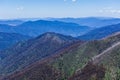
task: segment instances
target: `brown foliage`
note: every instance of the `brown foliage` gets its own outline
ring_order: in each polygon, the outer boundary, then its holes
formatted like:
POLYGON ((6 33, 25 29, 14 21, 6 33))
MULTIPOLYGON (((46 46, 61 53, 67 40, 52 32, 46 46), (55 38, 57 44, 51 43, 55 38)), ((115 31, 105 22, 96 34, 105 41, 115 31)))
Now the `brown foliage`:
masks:
POLYGON ((90 62, 83 68, 83 69, 77 72, 71 77, 70 76, 69 80, 88 80, 92 79, 93 80, 94 77, 94 80, 102 80, 104 78, 105 74, 105 68, 101 65, 95 65, 90 62))

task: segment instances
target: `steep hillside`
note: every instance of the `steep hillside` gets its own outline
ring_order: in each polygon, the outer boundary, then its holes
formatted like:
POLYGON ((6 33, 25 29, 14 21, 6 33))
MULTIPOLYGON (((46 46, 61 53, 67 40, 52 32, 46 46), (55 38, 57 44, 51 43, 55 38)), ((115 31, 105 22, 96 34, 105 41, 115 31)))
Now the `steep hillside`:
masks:
MULTIPOLYGON (((120 33, 117 33, 113 35, 103 39, 104 40, 100 40, 92 41, 74 46, 71 48, 69 48, 66 50, 63 49, 63 50, 58 57, 53 57, 49 59, 46 59, 41 62, 41 61, 32 65, 33 70, 34 69, 36 65, 40 63, 49 65, 50 66, 54 69, 58 71, 59 72, 60 70, 60 73, 61 78, 57 78, 58 80, 62 78, 64 80, 68 79, 73 80, 90 80, 90 77, 93 80, 95 79, 100 80, 104 78, 106 80, 114 80, 109 78, 111 75, 109 74, 114 74, 109 71, 112 71, 114 68, 116 72, 119 69, 115 67, 111 67, 105 68, 108 67, 103 65, 106 65, 111 64, 111 60, 109 59, 110 57, 107 57, 107 56, 101 61, 103 62, 98 62, 101 64, 94 64, 90 62, 93 57, 99 55, 103 52, 111 47, 111 46, 120 41, 120 33), (111 68, 113 69, 108 69, 111 68), (107 60, 104 60, 105 59, 107 60), (109 70, 106 70, 107 69, 109 70)), ((22 77, 22 78, 26 78, 28 80, 29 80, 28 78, 30 78, 30 74, 33 74, 33 72, 29 72, 31 73, 28 75, 25 74, 32 69, 28 67, 25 68, 27 69, 22 69, 24 70, 19 72, 16 74, 11 75, 13 76, 12 79, 18 78, 18 80, 22 77), (21 74, 19 73, 24 72, 21 74), (19 76, 20 78, 17 77, 19 76)), ((112 51, 116 53, 112 54, 113 55, 115 55, 116 57, 120 57, 116 55, 120 54, 119 53, 118 51, 119 47, 117 45, 117 48, 113 48, 112 51), (113 50, 115 49, 116 51, 113 50)), ((119 58, 117 58, 117 60, 115 61, 114 59, 112 63, 119 63, 119 58)), ((38 73, 37 69, 36 71, 35 69, 35 73, 38 73)), ((39 78, 37 76, 37 78, 36 80, 39 78)), ((111 56, 112 59, 113 56, 111 56)), ((7 77, 8 78, 12 76, 7 77)), ((55 80, 57 80, 56 79, 52 79, 55 80)), ((52 71, 51 74, 53 73, 52 71)), ((40 69, 39 67, 38 69, 40 69)))
POLYGON ((83 68, 83 69, 80 70, 75 73, 69 80, 119 80, 120 78, 120 66, 119 68, 120 64, 119 65, 120 60, 119 58, 120 56, 120 41, 116 43, 111 46, 105 50, 101 53, 93 57, 92 58, 83 68))
POLYGON ((120 78, 120 57, 119 59, 120 55, 120 42, 119 42, 115 44, 108 49, 104 52, 103 51, 102 55, 98 55, 96 59, 96 55, 95 58, 96 61, 94 63, 94 64, 98 63, 100 66, 102 63, 102 66, 103 64, 106 69, 105 80, 109 80, 107 79, 112 80, 119 80, 120 78))
POLYGON ((32 64, 28 66, 27 66, 21 70, 20 71, 16 71, 16 72, 12 74, 7 76, 8 77, 3 77, 5 78, 1 80, 5 80, 7 79, 11 80, 25 80, 23 79, 32 80, 34 77, 34 80, 43 79, 45 80, 49 78, 49 80, 63 80, 64 78, 63 74, 65 74, 60 71, 61 70, 56 69, 51 65, 49 64, 50 62, 55 60, 67 51, 68 51, 74 48, 79 46, 85 42, 78 41, 76 42, 75 42, 72 44, 63 48, 58 51, 57 51, 55 55, 52 55, 39 61, 35 62, 32 64))
POLYGON ((25 71, 20 71, 19 73, 19 71, 5 78, 1 79, 2 80, 61 80, 61 73, 57 70, 56 70, 49 65, 45 64, 44 64, 40 63, 42 64, 37 64, 33 67, 31 67, 25 71))
MULTIPOLYGON (((106 69, 101 65, 95 65, 90 62, 89 62, 84 66, 86 67, 84 67, 80 70, 78 70, 74 75, 73 73, 72 77, 71 77, 67 80, 104 80, 105 75, 106 69)), ((105 79, 105 80, 109 80, 110 79, 105 79)))
POLYGON ((120 78, 120 66, 119 68, 120 64, 119 63, 120 61, 119 56, 120 58, 119 54, 120 56, 120 32, 117 32, 119 33, 113 34, 113 35, 106 38, 104 40, 108 41, 111 40, 115 42, 106 49, 99 54, 97 55, 92 57, 88 62, 82 69, 77 71, 73 76, 68 79, 71 80, 119 80, 120 78))
POLYGON ((36 38, 29 40, 25 42, 16 44, 17 45, 13 46, 14 47, 1 52, 0 54, 2 54, 5 56, 3 57, 2 58, 0 62, 1 63, 0 66, 0 73, 1 73, 5 74, 10 73, 16 70, 18 70, 32 63, 42 59, 50 56, 57 53, 54 52, 61 50, 60 49, 70 45, 71 44, 77 41, 78 41, 78 40, 72 37, 68 36, 66 36, 54 33, 46 33, 36 38))
POLYGON ((26 40, 31 38, 31 37, 19 34, 15 33, 6 33, 0 32, 0 50, 2 50, 10 47, 17 43, 17 42, 26 40))
POLYGON ((112 25, 100 28, 99 28, 92 30, 84 35, 78 37, 79 39, 88 40, 92 40, 101 39, 112 34, 120 31, 120 24, 115 24, 117 25, 112 25))
POLYGON ((86 63, 94 56, 99 54, 105 50, 106 49, 113 45, 115 43, 119 41, 120 41, 120 34, 116 34, 116 35, 111 36, 102 40, 95 41, 91 41, 86 43, 82 45, 67 52, 56 60, 53 61, 53 63, 51 63, 54 67, 60 70, 64 73, 66 74, 64 75, 67 79, 69 77, 67 76, 73 75, 76 71, 77 70, 83 68, 86 63))

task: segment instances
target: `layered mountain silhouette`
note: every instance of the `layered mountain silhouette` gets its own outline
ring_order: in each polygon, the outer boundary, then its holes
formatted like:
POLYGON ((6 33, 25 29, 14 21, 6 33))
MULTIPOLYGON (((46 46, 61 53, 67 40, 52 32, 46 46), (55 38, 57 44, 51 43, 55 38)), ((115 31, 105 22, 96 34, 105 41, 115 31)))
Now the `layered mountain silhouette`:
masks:
POLYGON ((54 20, 66 22, 71 22, 76 23, 80 25, 89 26, 95 28, 97 28, 110 25, 116 24, 120 23, 120 19, 118 18, 111 18, 97 17, 88 17, 84 18, 49 18, 45 20, 50 20, 54 21, 54 20))
POLYGON ((6 24, 0 24, 0 32, 13 33, 15 33, 14 27, 6 24))
POLYGON ((115 18, 83 18, 85 19, 63 18, 59 19, 57 18, 54 18, 50 19, 46 19, 51 21, 42 20, 32 21, 28 21, 23 23, 15 22, 16 25, 10 24, 6 22, 5 23, 7 24, 1 23, 0 26, 0 76, 0 80, 119 80, 120 78, 120 61, 119 57, 120 53, 120 28, 119 19, 115 18), (93 28, 87 27, 86 25, 92 25, 93 28), (30 36, 24 36, 27 35, 34 36, 34 38, 28 37, 30 36), (77 38, 73 37, 70 37, 73 36, 78 36, 77 38), (85 25, 86 26, 79 26, 81 25, 85 25), (66 36, 67 35, 72 35, 70 36, 66 36), (59 21, 54 21, 57 20, 59 21), (85 22, 87 21, 88 23, 85 22))
MULTIPOLYGON (((87 42, 82 42, 81 44, 81 40, 79 43, 78 41, 60 50, 57 55, 52 55, 51 57, 42 59, 43 60, 38 60, 38 61, 24 68, 23 70, 19 71, 19 70, 16 72, 10 75, 9 75, 3 79, 2 80, 8 79, 11 80, 23 80, 25 79, 30 80, 35 79, 33 80, 41 79, 45 79, 54 80, 58 79, 62 80, 66 79, 71 80, 88 80, 92 79, 102 80, 107 79, 111 80, 115 79, 119 79, 120 74, 119 73, 119 51, 120 33, 117 33, 100 40, 91 41, 87 42), (113 75, 114 73, 114 77, 113 75), (54 76, 56 77, 53 77, 54 76)), ((2 70, 4 70, 3 68, 2 70)))
POLYGON ((1 50, 11 47, 18 42, 30 39, 31 37, 19 34, 15 33, 8 33, 0 32, 0 50, 1 50))
POLYGON ((66 47, 74 43, 75 42, 79 41, 79 40, 70 36, 66 36, 59 34, 49 32, 47 33, 46 33, 42 35, 37 37, 38 38, 31 39, 27 41, 23 42, 21 42, 17 44, 11 48, 8 49, 0 52, 1 57, 0 66, 0 73, 5 74, 11 73, 17 70, 19 70, 39 60, 41 60, 47 57, 51 57, 49 56, 57 54, 56 52, 61 50, 61 49, 66 47))
POLYGON ((60 33, 65 35, 78 36, 83 34, 89 31, 90 29, 91 31, 91 28, 86 26, 81 26, 75 23, 69 23, 57 21, 51 21, 40 20, 36 21, 29 21, 25 22, 22 24, 16 26, 12 26, 1 24, 0 27, 0 31, 5 32, 19 33, 25 35, 33 36, 37 36, 46 32, 53 32, 60 33))
POLYGON ((22 24, 24 21, 20 20, 0 20, 0 24, 4 24, 14 26, 22 24))
POLYGON ((83 35, 78 37, 79 39, 86 40, 92 40, 101 39, 108 36, 112 34, 120 31, 120 24, 114 24, 116 25, 111 25, 100 28, 95 29, 90 31, 87 33, 83 35))
MULTIPOLYGON (((81 26, 78 24, 74 23, 73 24, 74 20, 69 22, 69 20, 72 20, 68 18, 69 19, 65 21, 67 22, 63 21, 65 22, 57 21, 48 21, 44 20, 30 21, 25 22, 22 24, 14 26, 12 26, 5 24, 0 24, 0 30, 1 32, 14 33, 18 33, 23 35, 36 36, 37 36, 46 32, 54 32, 66 35, 77 36, 79 36, 79 39, 86 40, 91 40, 100 39, 112 34, 113 33, 120 31, 119 26, 120 24, 116 24, 119 23, 119 19, 113 19, 115 18, 111 19, 112 18, 105 19, 106 20, 108 20, 108 24, 109 23, 110 23, 109 21, 112 23, 107 25, 106 23, 107 26, 103 25, 102 27, 98 28, 92 28, 85 26, 81 26), (113 24, 112 22, 113 20, 113 24), (117 23, 114 23, 115 22, 117 23)), ((100 22, 106 22, 104 21, 104 18, 89 18, 85 18, 85 22, 86 20, 87 19, 91 21, 87 21, 89 22, 92 21, 93 23, 96 19, 100 20, 98 19, 103 20, 100 22), (94 20, 90 20, 92 19, 94 20)))

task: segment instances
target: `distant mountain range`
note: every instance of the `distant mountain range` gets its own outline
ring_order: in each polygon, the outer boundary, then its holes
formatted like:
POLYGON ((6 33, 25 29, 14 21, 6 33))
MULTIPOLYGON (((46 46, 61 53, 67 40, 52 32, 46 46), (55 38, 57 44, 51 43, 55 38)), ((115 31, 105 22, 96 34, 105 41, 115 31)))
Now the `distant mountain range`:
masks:
MULTIPOLYGON (((52 21, 41 20, 33 21, 28 21, 18 25, 14 26, 12 26, 8 24, 0 24, 0 45, 4 45, 0 47, 1 49, 0 54, 0 80, 119 80, 120 78, 120 63, 119 65, 120 59, 119 60, 120 50, 120 26, 119 19, 113 18, 115 19, 103 18, 96 19, 92 18, 86 18, 91 21, 89 25, 93 25, 98 24, 96 27, 98 28, 93 28, 85 26, 80 26, 79 23, 72 22, 68 22, 69 20, 71 21, 71 19, 64 21, 54 21, 54 19, 52 19, 52 21), (24 35, 27 35, 34 36, 33 38, 24 35), (103 20, 109 20, 108 23, 103 20), (99 27, 98 25, 103 25, 105 26, 99 27), (97 21, 96 22, 92 24, 91 22, 95 22, 93 21, 97 21), (79 37, 70 37, 72 36, 77 36, 79 37), (101 24, 99 20, 103 22, 101 24), (98 23, 97 22, 98 19, 98 23)), ((87 22, 86 25, 88 25, 87 22)))
MULTIPOLYGON (((77 24, 73 23, 64 22, 56 21, 48 21, 42 20, 39 20, 35 21, 28 21, 16 26, 7 25, 7 23, 7 21, 3 22, 6 23, 6 24, 0 24, 0 32, 5 33, 10 33, 11 36, 12 33, 16 33, 16 36, 16 37, 13 38, 13 37, 10 38, 9 36, 4 35, 4 42, 2 39, 1 43, 2 47, 1 45, 0 50, 7 48, 13 44, 19 41, 23 40, 25 40, 25 37, 28 38, 28 36, 28 35, 32 36, 38 36, 40 34, 47 32, 54 32, 66 35, 77 36, 79 36, 76 38, 79 38, 81 40, 94 40, 101 39, 112 34, 120 31, 120 24, 118 24, 110 25, 98 28, 92 28, 85 26, 81 26, 77 24), (20 36, 18 41, 18 38, 17 40, 15 39, 19 36, 20 36), (27 35, 27 36, 25 36, 23 35, 27 35), (12 38, 12 40, 10 40, 11 38, 12 38), (19 35, 17 36, 17 34, 19 35)), ((10 22, 14 22, 15 21, 15 23, 18 22, 19 24, 19 21, 18 21, 14 20, 13 21, 10 21, 10 22)), ((20 23, 21 22, 23 21, 20 21, 20 23)), ((8 24, 9 22, 8 20, 8 24)))
POLYGON ((79 39, 84 40, 92 40, 101 39, 112 34, 120 31, 120 24, 115 24, 117 25, 111 25, 99 28, 97 28, 93 30, 92 30, 87 33, 83 35, 78 37, 79 39))
POLYGON ((13 25, 13 26, 21 24, 28 21, 33 21, 42 20, 53 21, 57 21, 70 23, 74 23, 78 24, 82 26, 87 26, 95 28, 97 28, 110 25, 115 24, 116 24, 120 23, 120 18, 105 17, 86 17, 82 18, 25 18, 17 19, 13 20, 15 19, 11 20, 0 20, 0 24, 2 24, 13 25))
POLYGON ((22 24, 24 21, 20 20, 0 20, 0 24, 4 24, 14 26, 22 24))
POLYGON ((15 33, 6 33, 0 32, 0 50, 2 50, 8 48, 12 46, 18 42, 30 39, 31 37, 19 34, 15 33))
POLYGON ((89 31, 90 29, 91 31, 91 28, 86 26, 81 26, 77 24, 73 23, 68 23, 57 21, 49 21, 40 20, 36 21, 29 21, 19 25, 15 26, 6 25, 2 24, 0 26, 0 32, 19 33, 24 35, 33 36, 37 36, 46 32, 54 32, 66 35, 77 36, 81 35, 89 31))
POLYGON ((85 33, 89 31, 91 28, 86 26, 81 26, 77 24, 73 23, 68 23, 57 21, 49 21, 40 20, 36 21, 32 21, 26 22, 18 26, 18 31, 16 31, 22 34, 34 35, 33 36, 39 35, 46 32, 54 32, 66 35, 77 36, 85 33), (21 33, 20 31, 21 29, 21 33))
MULTIPOLYGON (((14 33, 18 33, 23 35, 34 36, 36 37, 37 36, 46 32, 53 32, 60 33, 60 34, 73 36, 75 37, 80 36, 79 38, 83 40, 89 40, 100 39, 109 35, 112 33, 119 31, 119 27, 120 19, 118 18, 97 18, 91 17, 89 18, 48 18, 44 20, 43 18, 43 20, 29 21, 25 21, 18 25, 14 26, 7 25, 7 21, 6 20, 6 24, 0 24, 0 32, 14 33), (83 25, 84 25, 85 23, 85 26, 80 26, 83 25), (96 25, 97 23, 97 27, 96 25), (49 20, 51 21, 48 21, 49 20)), ((13 22, 15 21, 10 21, 13 22)), ((15 22, 17 22, 16 20, 15 22)), ((19 24, 19 21, 18 22, 19 24)))
POLYGON ((70 22, 75 23, 80 25, 87 26, 95 28, 97 28, 110 25, 116 24, 120 23, 120 19, 118 18, 111 18, 97 17, 88 17, 84 18, 48 18, 44 20, 49 20, 54 21, 54 20, 66 22, 70 22))

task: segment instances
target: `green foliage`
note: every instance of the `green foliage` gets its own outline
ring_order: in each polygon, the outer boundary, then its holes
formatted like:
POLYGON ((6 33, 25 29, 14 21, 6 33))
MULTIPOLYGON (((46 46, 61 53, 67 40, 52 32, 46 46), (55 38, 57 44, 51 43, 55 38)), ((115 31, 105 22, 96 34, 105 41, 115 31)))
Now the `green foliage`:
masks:
POLYGON ((120 80, 120 69, 117 69, 116 76, 116 80, 120 80))
MULTIPOLYGON (((116 43, 116 42, 120 41, 120 40, 119 36, 114 36, 112 37, 106 38, 102 40, 90 41, 80 45, 76 47, 76 46, 71 49, 67 50, 67 51, 63 49, 63 53, 58 57, 54 59, 53 59, 46 64, 48 65, 40 65, 36 67, 38 68, 34 68, 31 70, 22 75, 22 76, 24 75, 28 77, 37 78, 35 79, 42 78, 40 79, 45 78, 47 80, 50 78, 48 76, 50 75, 51 80, 52 79, 54 75, 50 74, 53 72, 52 68, 58 71, 59 72, 60 70, 60 72, 56 78, 54 79, 66 80, 76 72, 80 70, 85 68, 85 64, 89 62, 91 58, 99 54, 116 43), (46 75, 43 75, 45 71, 46 75), (42 77, 43 76, 45 77, 42 77)), ((90 67, 91 72, 93 72, 93 76, 90 75, 90 78, 93 80, 97 79, 96 77, 96 73, 94 76, 94 72, 95 74, 98 69, 99 72, 99 68, 100 69, 103 69, 100 71, 101 74, 100 75, 101 76, 102 73, 106 71, 105 77, 104 80, 119 80, 120 76, 120 46, 118 46, 116 47, 110 51, 106 52, 105 55, 102 56, 102 60, 98 62, 100 63, 98 65, 97 63, 98 68, 97 70, 96 69, 95 65, 94 64, 92 70, 91 69, 92 66, 88 66, 87 70, 85 69, 86 72, 89 72, 87 71, 90 67), (98 67, 102 64, 103 64, 102 68, 101 68, 98 67), (103 68, 105 68, 104 70, 103 68), (94 68, 95 67, 95 70, 94 68)), ((27 64, 30 60, 34 61, 34 59, 38 59, 42 58, 39 56, 48 56, 48 52, 49 54, 57 50, 57 48, 63 46, 64 42, 63 44, 58 44, 53 41, 51 42, 49 41, 44 43, 46 43, 46 45, 41 45, 42 44, 40 41, 40 45, 34 45, 32 45, 37 47, 35 49, 34 47, 34 51, 31 47, 32 51, 31 50, 25 51, 29 54, 26 59, 26 57, 20 58, 20 59, 19 63, 15 64, 12 69, 16 68, 16 64, 17 66, 17 67, 22 64, 22 62, 27 64), (41 55, 40 53, 41 51, 41 55), (28 62, 27 61, 28 58, 28 62), (53 45, 55 46, 52 46, 53 45), (33 53, 35 54, 32 54, 33 53)), ((10 69, 11 68, 7 68, 6 70, 10 69)), ((102 75, 103 77, 104 75, 104 74, 102 75)))
MULTIPOLYGON (((62 69, 61 71, 66 74, 64 75, 67 77, 68 77, 72 75, 78 70, 82 69, 87 62, 94 56, 97 55, 102 52, 106 49, 113 45, 115 43, 119 41, 120 41, 120 40, 119 36, 115 36, 117 35, 110 37, 109 37, 105 39, 96 41, 91 41, 81 45, 78 47, 74 49, 70 50, 66 52, 59 58, 52 62, 51 65, 53 66, 57 69, 59 69, 60 66, 62 69), (58 65, 62 63, 62 66, 58 65)), ((110 53, 109 55, 105 56, 105 57, 101 63, 100 61, 100 64, 104 64, 104 66, 105 68, 108 64, 109 66, 108 65, 109 69, 111 65, 112 66, 115 67, 115 68, 113 69, 115 70, 117 69, 115 69, 116 67, 117 64, 117 67, 120 63, 119 64, 120 60, 120 51, 119 47, 117 48, 110 53)), ((113 76, 116 76, 115 71, 113 71, 113 73, 109 72, 111 71, 106 71, 105 78, 105 80, 109 80, 116 77, 113 76)))
POLYGON ((77 39, 69 36, 65 36, 60 34, 52 33, 52 32, 50 33, 46 33, 36 38, 23 42, 17 44, 13 47, 7 50, 3 51, 3 54, 8 54, 10 55, 5 58, 6 59, 0 60, 1 64, 0 65, 0 74, 7 74, 15 71, 19 69, 19 70, 33 63, 42 59, 50 56, 54 54, 58 51, 64 47, 64 48, 69 45, 73 43, 74 41, 78 41, 77 39))

